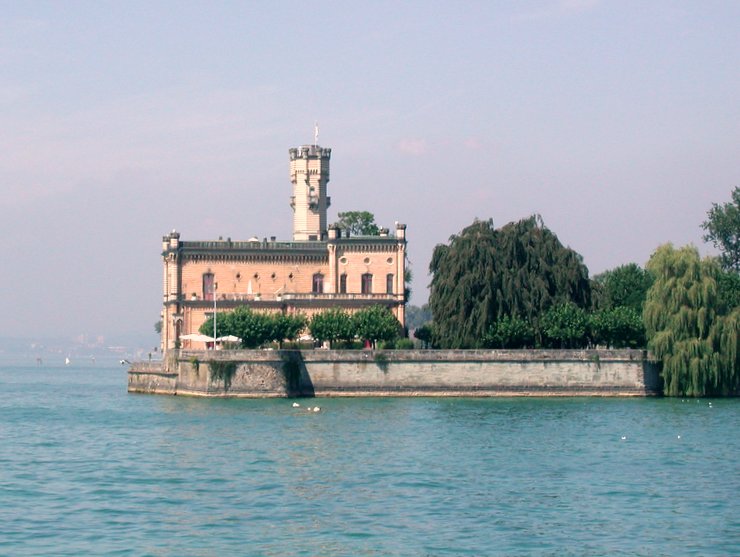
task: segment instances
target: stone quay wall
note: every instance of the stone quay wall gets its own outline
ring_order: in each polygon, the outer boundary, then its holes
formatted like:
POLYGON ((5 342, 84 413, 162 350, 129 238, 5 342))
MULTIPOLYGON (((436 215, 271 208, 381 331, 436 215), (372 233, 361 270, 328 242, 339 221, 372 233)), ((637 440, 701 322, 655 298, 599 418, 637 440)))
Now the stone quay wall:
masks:
POLYGON ((662 389, 658 365, 643 350, 394 350, 390 351, 278 350, 230 350, 218 351, 170 350, 161 364, 134 363, 129 371, 128 392, 219 397, 439 396, 658 396, 662 389))

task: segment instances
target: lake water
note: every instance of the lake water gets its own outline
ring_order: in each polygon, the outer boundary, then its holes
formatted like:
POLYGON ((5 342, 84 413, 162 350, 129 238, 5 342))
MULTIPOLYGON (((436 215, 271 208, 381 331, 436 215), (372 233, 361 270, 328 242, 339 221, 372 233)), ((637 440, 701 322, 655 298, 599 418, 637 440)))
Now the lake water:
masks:
POLYGON ((740 555, 740 400, 597 399, 383 399, 377 398, 300 400, 302 408, 293 408, 291 400, 214 400, 127 394, 125 368, 0 367, 0 555, 264 556, 611 555, 740 555), (321 406, 322 412, 306 412, 306 404, 321 406))

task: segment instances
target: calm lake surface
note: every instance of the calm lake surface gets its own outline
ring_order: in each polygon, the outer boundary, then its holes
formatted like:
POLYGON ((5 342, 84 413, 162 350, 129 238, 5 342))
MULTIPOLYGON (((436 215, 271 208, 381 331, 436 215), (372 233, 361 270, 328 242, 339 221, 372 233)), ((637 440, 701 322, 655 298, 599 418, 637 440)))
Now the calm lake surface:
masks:
POLYGON ((740 555, 740 400, 589 399, 300 399, 301 408, 292 408, 292 400, 214 400, 126 394, 126 369, 119 367, 0 367, 0 555, 304 556, 545 555, 740 555), (307 404, 322 406, 319 414, 304 410, 307 404))

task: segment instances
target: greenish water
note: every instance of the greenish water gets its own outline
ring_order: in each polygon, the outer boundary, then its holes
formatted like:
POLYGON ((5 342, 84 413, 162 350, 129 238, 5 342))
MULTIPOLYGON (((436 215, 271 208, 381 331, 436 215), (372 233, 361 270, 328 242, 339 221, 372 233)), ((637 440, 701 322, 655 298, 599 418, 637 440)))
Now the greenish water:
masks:
POLYGON ((127 394, 124 368, 0 368, 0 555, 306 556, 529 555, 740 555, 740 400, 576 399, 316 399, 299 403, 322 406, 319 414, 293 408, 290 400, 209 400, 127 394))

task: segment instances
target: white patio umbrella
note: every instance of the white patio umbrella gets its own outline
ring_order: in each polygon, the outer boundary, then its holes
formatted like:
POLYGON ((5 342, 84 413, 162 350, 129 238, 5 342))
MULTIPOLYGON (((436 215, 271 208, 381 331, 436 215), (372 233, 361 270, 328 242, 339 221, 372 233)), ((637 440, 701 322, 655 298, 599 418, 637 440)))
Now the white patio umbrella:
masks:
POLYGON ((181 335, 180 338, 182 340, 187 340, 201 342, 213 342, 213 337, 201 334, 194 333, 192 334, 181 335))
POLYGON ((222 342, 241 342, 242 339, 236 336, 232 335, 227 335, 225 336, 219 337, 218 336, 217 341, 222 342))

